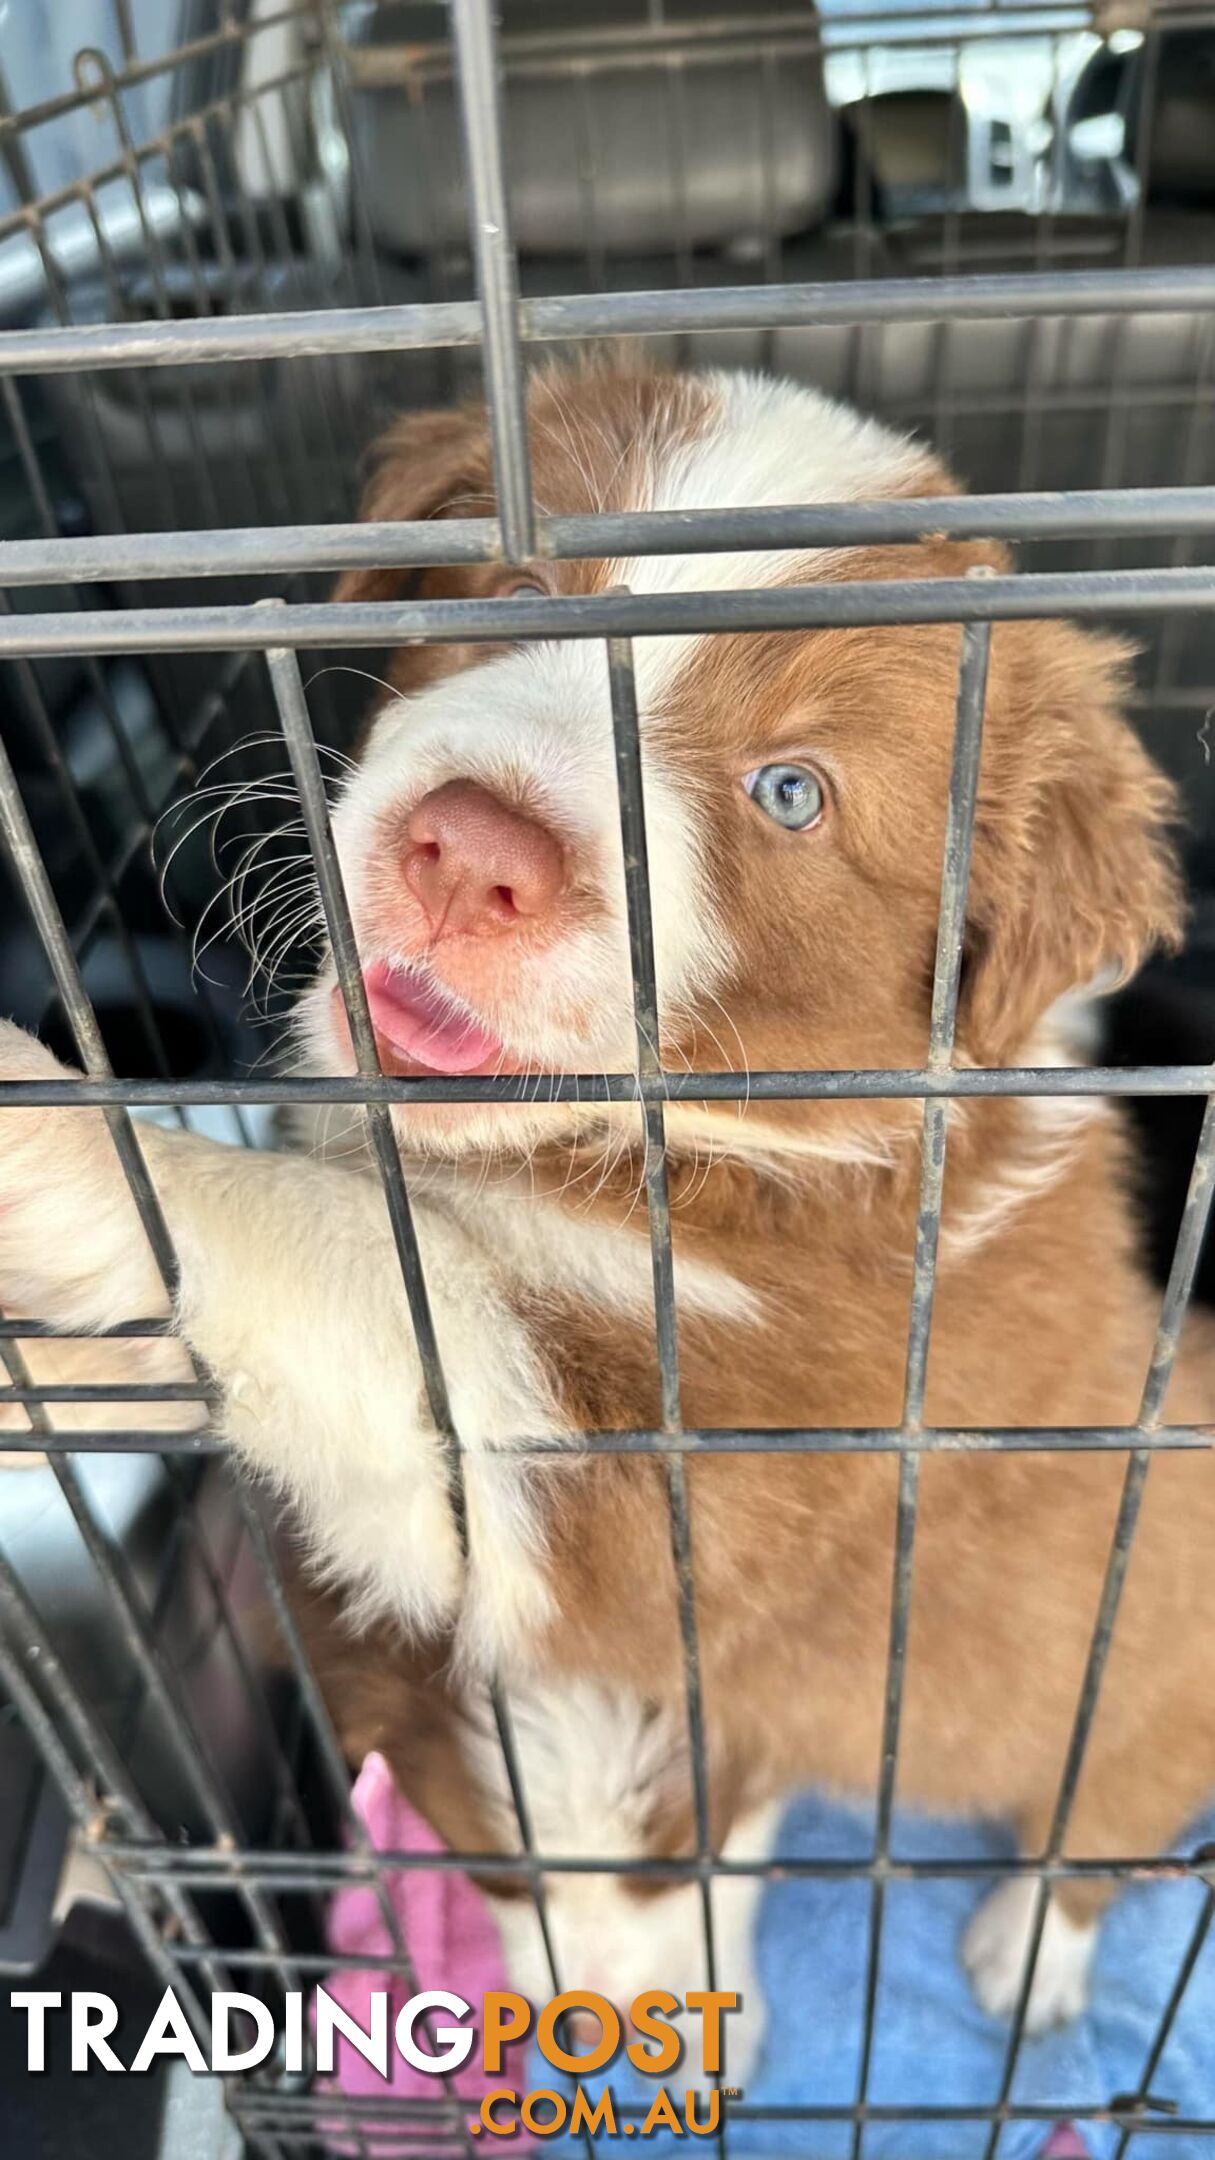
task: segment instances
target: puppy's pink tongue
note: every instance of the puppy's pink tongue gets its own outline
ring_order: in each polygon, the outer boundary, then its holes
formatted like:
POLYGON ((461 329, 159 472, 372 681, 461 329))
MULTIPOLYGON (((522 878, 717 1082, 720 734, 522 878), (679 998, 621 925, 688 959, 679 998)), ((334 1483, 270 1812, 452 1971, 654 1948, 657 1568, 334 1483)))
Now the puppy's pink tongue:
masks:
POLYGON ((406 1058, 440 1074, 461 1075, 495 1063, 502 1057, 502 1042, 472 1019, 452 1014, 448 1000, 410 970, 394 968, 382 962, 367 968, 365 983, 372 1022, 380 1042, 406 1058))

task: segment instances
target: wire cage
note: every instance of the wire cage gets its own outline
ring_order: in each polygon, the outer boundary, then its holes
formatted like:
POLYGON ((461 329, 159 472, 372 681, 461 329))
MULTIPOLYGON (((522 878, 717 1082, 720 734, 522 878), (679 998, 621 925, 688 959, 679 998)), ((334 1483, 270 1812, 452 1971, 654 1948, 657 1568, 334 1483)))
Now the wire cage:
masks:
MULTIPOLYGON (((1203 867, 1215 838, 1208 774, 1215 516, 1209 53, 1215 17, 1193 8, 1098 18, 1067 0, 1000 6, 733 9, 697 0, 503 0, 231 0, 208 6, 92 0, 10 39, 0 119, 0 391, 4 464, 1 1004, 86 1070, 71 1099, 101 1103, 167 1282, 174 1261, 128 1120, 154 1114, 241 1142, 265 1139, 274 1109, 322 1099, 366 1106, 434 1412, 458 1495, 461 1464, 387 1105, 415 1095, 511 1098, 513 1080, 411 1083, 380 1076, 328 815, 324 769, 366 698, 357 670, 379 647, 453 634, 449 602, 331 604, 327 581, 342 567, 886 541, 937 529, 1021 543, 1018 577, 719 593, 482 601, 460 637, 576 636, 604 641, 610 673, 636 999, 637 1069, 550 1083, 635 1103, 644 1122, 662 1429, 586 1440, 662 1454, 679 1591, 693 1756, 701 1733, 686 1456, 758 1439, 681 1424, 663 1143, 665 1098, 739 1098, 745 1077, 660 1071, 631 638, 660 632, 950 620, 964 625, 928 1065, 921 1071, 755 1073, 754 1094, 922 1099, 922 1175, 903 1421, 887 1431, 761 1434, 765 1446, 882 1448, 899 1458, 889 1665, 856 2089, 848 2105, 784 2109, 806 2132, 843 2126, 858 2160, 871 2128, 972 2120, 994 2157, 1005 2124, 1026 2117, 1014 2081, 1051 1884, 1086 1864, 1065 1856, 1067 1831, 1153 1454, 1211 1442, 1212 1428, 1168 1426, 1164 1398, 1211 1205, 1215 1110, 1204 1062, 982 1072, 953 1065, 953 1036, 990 624, 1016 616, 1113 619, 1140 643, 1136 703, 1187 798, 1192 864, 1203 867), (969 2110, 874 2104, 869 2087, 887 1887, 898 1869, 890 1847, 921 1462, 926 1451, 960 1447, 1112 1449, 1126 1460, 1121 1502, 1046 1850, 1024 1865, 1038 1885, 1033 1941, 998 2091, 969 2110), (947 1433, 924 1426, 924 1388, 950 1100, 981 1093, 1097 1094, 1188 1103, 1203 1115, 1136 1425, 1086 1431, 947 1433), (533 503, 523 394, 534 354, 623 339, 665 358, 770 367, 847 396, 935 441, 974 492, 926 508, 914 502, 697 513, 674 533, 660 513, 549 519, 533 503), (315 869, 361 1072, 346 1083, 269 1076, 264 1041, 314 957, 284 916, 269 983, 246 973, 241 910, 257 883, 271 787, 299 821, 291 869, 315 869), (495 450, 497 517, 355 525, 358 458, 383 415, 472 388, 484 388, 495 450), (236 785, 223 854, 193 824, 215 768, 236 785)), ((385 1889, 396 1864, 372 1853, 350 1810, 348 1773, 298 1634, 262 1495, 233 1478, 205 1425, 206 1384, 56 1383, 37 1362, 44 1324, 0 1319, 5 1449, 46 1461, 0 1484, 0 1688, 154 1973, 204 2026, 204 1988, 306 1989, 331 1968, 321 1908, 341 1880, 372 1882, 394 1934, 392 1969, 412 1971, 385 1889)), ((223 2082, 230 2133, 256 2153, 470 2153, 466 2111, 450 2100, 351 2102, 271 2070, 223 2082)), ((1056 2113, 1117 2124, 1120 2154, 1147 2135, 1215 2135, 1166 2111, 1154 2081, 1215 1908, 1211 1886, 1134 2090, 1068 2095, 1056 2113)), ((1103 1863, 1105 1873, 1212 1876, 1209 1852, 1103 1863)), ((520 1872, 536 1896, 569 1859, 531 1847, 522 1792, 520 1872)), ((716 1873, 700 1765, 696 1857, 707 1925, 716 1873)), ((5 1083, 3 1105, 64 1099, 52 1083, 5 1083)), ((745 2150, 745 2102, 717 2138, 745 2150)))

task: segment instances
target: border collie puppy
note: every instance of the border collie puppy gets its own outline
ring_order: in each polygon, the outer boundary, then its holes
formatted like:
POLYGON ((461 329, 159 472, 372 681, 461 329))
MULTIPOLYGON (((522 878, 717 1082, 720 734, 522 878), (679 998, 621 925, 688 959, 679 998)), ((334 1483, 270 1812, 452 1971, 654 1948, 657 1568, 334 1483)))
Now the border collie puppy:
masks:
MULTIPOLYGON (((539 1850, 681 1860, 695 1850, 681 1649, 662 1463, 581 1449, 579 1432, 655 1426, 659 1413, 640 1125, 635 1105, 545 1101, 543 1087, 519 1104, 394 1109, 466 1472, 471 1552, 463 1564, 380 1187, 361 1148, 249 1154, 157 1129, 139 1136, 182 1260, 176 1324, 222 1390, 224 1429, 241 1463, 285 1495, 330 1603, 320 1656, 350 1752, 381 1746, 405 1788, 454 1846, 491 1855, 519 1850, 484 1687, 498 1677, 512 1705, 539 1850), (569 1440, 543 1456, 512 1443, 569 1440)), ((946 625, 648 638, 636 643, 664 1063, 673 1069, 920 1067, 925 1057, 961 632, 946 625)), ((401 648, 334 817, 382 1066, 404 1076, 628 1070, 634 1038, 606 661, 599 641, 401 648)), ((692 1426, 885 1428, 901 1418, 922 1105, 912 1101, 705 1102, 666 1109, 684 1418, 692 1426)), ((994 628, 957 1036, 961 1063, 1038 1065, 1066 1055, 1052 1010, 1067 992, 1130 970, 1180 923, 1171 791, 1122 717, 1125 649, 1060 622, 1004 622, 994 628)), ((765 1854, 781 1799, 809 1782, 871 1794, 879 1770, 898 1459, 853 1453, 718 1453, 688 1460, 714 1848, 732 1858, 765 1854)), ((1031 1857, 1046 1841, 1125 1470, 1119 1454, 1075 1452, 933 1454, 924 1460, 899 1774, 904 1802, 1007 1817, 1031 1857)), ((1140 1262, 1121 1120, 1097 1100, 971 1098, 953 1105, 925 1418, 939 1428, 1121 1425, 1136 1418, 1159 1303, 1140 1262)), ((929 452, 807 389, 754 376, 590 367, 539 374, 529 396, 537 500, 551 514, 936 496, 955 485, 929 452)), ((1215 1458, 1175 1451, 1154 1461, 1068 1849, 1091 1859, 1157 1852, 1215 1786, 1215 1458)), ((0 1116, 0 1297, 9 1307, 86 1329, 165 1309, 162 1291, 98 1111, 8 1108, 0 1116)), ((946 576, 1007 563, 998 547, 930 537, 908 546, 350 573, 347 598, 692 590, 946 576)), ((627 2002, 637 1987, 702 1985, 700 1892, 687 1880, 564 1873, 548 1883, 561 1980, 627 2002)), ((493 510, 486 419, 471 408, 405 418, 383 440, 364 509, 374 519, 423 519, 493 510)), ((1108 1884, 1090 1873, 1056 1884, 1037 1967, 1032 2027, 1078 2009, 1108 1884)), ((1013 1879, 982 1907, 961 1947, 982 2003, 1006 2013, 1016 2000, 1035 1889, 1013 1879)), ((350 1074, 354 1062, 331 965, 298 1008, 301 1071, 350 1074)), ((1215 1414, 1215 1334, 1190 1320, 1167 1405, 1175 1421, 1215 1414)), ((716 1885, 719 1984, 748 1990, 753 1880, 716 1885)), ((531 1909, 499 1878, 499 1912, 520 1984, 548 1995, 531 1909)), ((0 1072, 11 1078, 58 1071, 47 1051, 13 1029, 0 1036, 0 1072)), ((759 2036, 755 2001, 729 2068, 737 2076, 759 2036)))

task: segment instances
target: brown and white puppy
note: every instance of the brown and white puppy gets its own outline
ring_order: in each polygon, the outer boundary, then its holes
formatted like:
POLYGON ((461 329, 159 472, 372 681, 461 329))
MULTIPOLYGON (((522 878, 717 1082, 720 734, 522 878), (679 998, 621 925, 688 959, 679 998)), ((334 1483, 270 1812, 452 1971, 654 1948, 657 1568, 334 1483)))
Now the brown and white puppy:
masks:
MULTIPOLYGON (((378 1743, 439 1828, 465 1849, 507 1852, 517 1843, 482 1692, 488 1673, 508 1683, 539 1846, 550 1853, 686 1855, 692 1838, 680 1644, 662 1465, 639 1455, 520 1455, 511 1440, 655 1425, 659 1412, 639 1125, 629 1106, 538 1103, 394 1110, 468 1479, 471 1557, 463 1570, 380 1189, 363 1165, 239 1153, 155 1131, 143 1143, 182 1257, 179 1326, 221 1380, 233 1447, 290 1497, 319 1569, 370 1636, 328 1661, 350 1748, 378 1743)), ((960 632, 927 626, 637 641, 663 1056, 672 1068, 920 1066, 925 1056, 960 632)), ((595 642, 403 650, 334 817, 384 1067, 402 1073, 627 1069, 633 1041, 606 664, 595 642)), ((683 1414, 691 1427, 890 1426, 900 1421, 918 1178, 919 1104, 848 1100, 668 1109, 683 1414)), ((970 1064, 1041 1063, 1065 1055, 1050 1009, 1103 973, 1126 973, 1179 923, 1170 790, 1119 715, 1125 660, 1117 644, 1054 622, 994 629, 957 1048, 970 1064)), ((729 1856, 762 1852, 779 1798, 806 1782, 871 1793, 880 1757, 897 1461, 868 1452, 692 1457, 688 1467, 715 1839, 729 1856)), ((1120 1456, 1070 1451, 925 1459, 899 1772, 905 1801, 1010 1817, 1028 1854, 1046 1839, 1124 1475, 1120 1456)), ((1098 1102, 977 1099, 953 1106, 925 1417, 935 1426, 1120 1425, 1136 1418, 1157 1305, 1139 1262, 1120 1123, 1098 1102)), ((543 509, 687 508, 946 493, 953 483, 927 452, 803 388, 753 377, 588 370, 543 374, 530 389, 533 466, 543 509)), ((1154 1461, 1068 1850, 1092 1859, 1157 1851, 1215 1785, 1215 1465, 1204 1451, 1154 1461)), ((0 1126, 0 1297, 88 1326, 158 1308, 157 1282, 96 1115, 8 1109, 0 1126)), ((554 1875, 549 1900, 563 1980, 627 1999, 637 1985, 701 1983, 698 1892, 554 1875)), ((557 592, 694 589, 958 574, 1003 559, 995 547, 929 539, 916 546, 537 566, 525 580, 557 592)), ((373 517, 438 518, 493 507, 485 419, 473 410, 408 418, 386 438, 365 508, 373 517)), ((1042 1945, 1030 2021, 1038 2026, 1079 2007, 1105 1884, 1091 1874, 1058 1884, 1042 1945)), ((1015 2002, 1034 1892, 1018 1879, 982 1907, 963 1948, 982 2002, 1000 2012, 1015 2002)), ((486 567, 348 576, 347 596, 485 595, 518 586, 519 573, 486 567)), ((1214 1331, 1201 1317, 1189 1325, 1167 1407, 1174 1420, 1209 1421, 1215 1408, 1214 1331)), ((331 969, 300 1007, 304 1070, 352 1069, 331 969)), ((747 1984, 748 1885, 719 1886, 721 1985, 747 1984)), ((519 1903, 504 1913, 518 1972, 547 1993, 519 1903)), ((46 1053, 11 1033, 0 1071, 44 1071, 46 1053)))

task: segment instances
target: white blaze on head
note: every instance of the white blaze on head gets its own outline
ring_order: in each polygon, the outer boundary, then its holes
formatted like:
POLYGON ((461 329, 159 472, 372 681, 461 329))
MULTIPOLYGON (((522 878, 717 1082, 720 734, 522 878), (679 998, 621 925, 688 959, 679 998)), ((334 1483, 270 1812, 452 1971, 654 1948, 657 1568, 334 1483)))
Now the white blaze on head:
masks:
MULTIPOLYGON (((654 463, 644 508, 660 511, 724 510, 857 501, 912 493, 931 481, 935 462, 912 441, 812 389, 754 374, 715 371, 704 379, 714 393, 710 419, 700 435, 674 443, 654 463)), ((617 565, 612 576, 638 593, 719 592, 766 587, 797 578, 806 582, 845 559, 848 551, 798 549, 639 557, 617 565)), ((637 641, 639 681, 651 697, 670 686, 700 638, 637 641)))
MULTIPOLYGON (((536 1850, 552 1857, 604 1861, 655 1858, 649 1837, 665 1799, 688 1788, 686 1724, 681 1712, 647 1705, 628 1690, 578 1680, 518 1691, 511 1696, 512 1724, 536 1850)), ((684 2004, 689 1993, 709 1986, 703 1905, 698 1883, 686 1882, 639 1895, 620 1874, 570 1871, 550 1872, 544 1879, 545 1914, 561 1988, 603 1994, 626 2018, 636 1995, 666 1987, 684 2004)), ((761 1880, 744 1876, 718 1880, 712 1886, 716 1985, 739 1992, 742 2007, 726 2019, 727 2068, 733 2077, 743 2076, 758 2046, 764 2018, 753 1951, 761 1880)), ((529 1897, 492 1898, 510 1981, 536 2004, 549 2001, 554 1989, 537 1912, 529 1897)), ((761 1805, 734 1821, 721 1847, 727 1861, 764 1860, 772 1849, 780 1810, 761 1805)), ((495 1735, 487 1724, 473 1743, 477 1779, 496 1799, 503 1842, 514 1844, 514 1823, 495 1735)), ((699 2021, 690 2017, 680 2027, 695 2044, 699 2021)), ((699 2073, 694 2043, 685 2066, 692 2077, 699 2073)))

